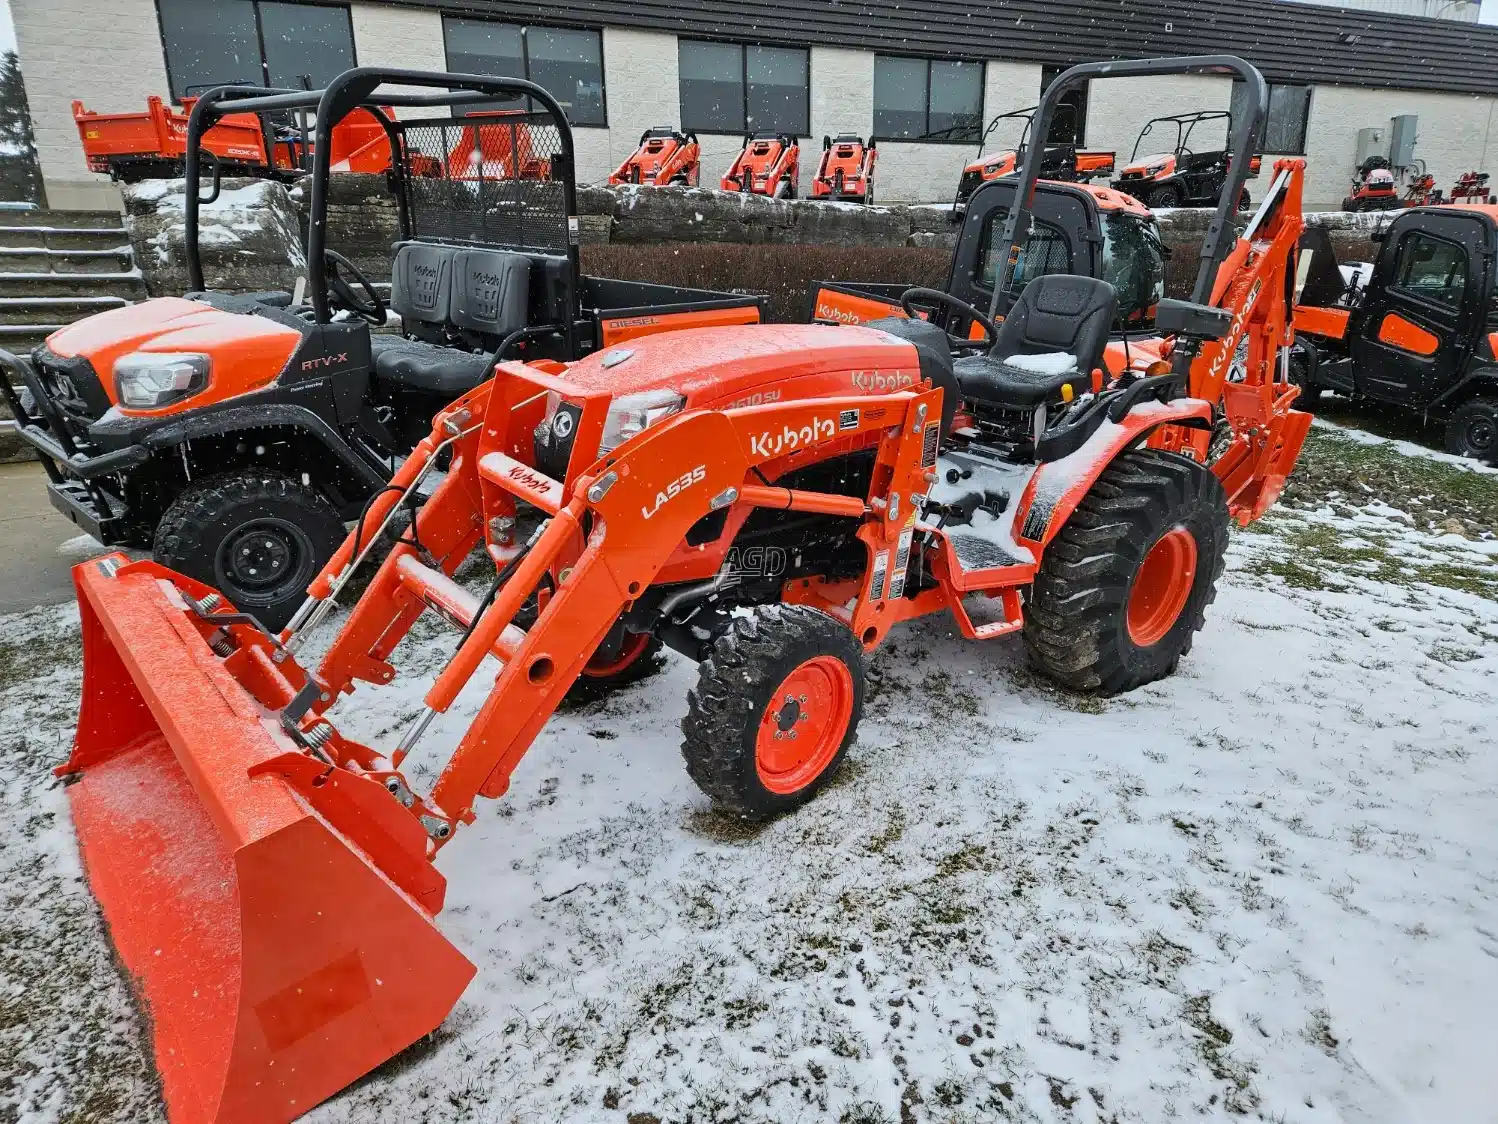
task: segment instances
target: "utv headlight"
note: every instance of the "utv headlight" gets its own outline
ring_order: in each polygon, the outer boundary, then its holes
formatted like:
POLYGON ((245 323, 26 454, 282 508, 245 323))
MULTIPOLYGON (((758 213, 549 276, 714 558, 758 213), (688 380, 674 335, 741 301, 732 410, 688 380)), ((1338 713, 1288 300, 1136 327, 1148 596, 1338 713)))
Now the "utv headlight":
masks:
POLYGON ((118 403, 125 408, 152 409, 161 407, 199 392, 207 385, 211 366, 210 356, 196 353, 163 353, 131 353, 117 359, 114 365, 114 377, 118 403))
POLYGON ((682 410, 685 404, 685 397, 671 390, 656 390, 625 395, 614 399, 610 404, 605 420, 599 448, 600 455, 610 452, 654 424, 682 410))
POLYGON ((1146 175, 1150 177, 1154 177, 1163 173, 1167 166, 1164 162, 1159 164, 1152 165, 1147 168, 1146 175))

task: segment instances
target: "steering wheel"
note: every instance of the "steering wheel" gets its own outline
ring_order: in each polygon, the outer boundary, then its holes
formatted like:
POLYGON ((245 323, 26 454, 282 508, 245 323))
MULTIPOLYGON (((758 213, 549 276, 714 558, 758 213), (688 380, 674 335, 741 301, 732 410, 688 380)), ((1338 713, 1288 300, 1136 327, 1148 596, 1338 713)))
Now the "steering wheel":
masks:
POLYGON ((339 306, 374 326, 383 326, 386 321, 386 305, 367 277, 348 259, 333 249, 324 249, 328 289, 339 306), (339 270, 346 270, 365 295, 361 297, 341 274, 339 270))
POLYGON ((998 329, 993 320, 986 314, 970 304, 944 291, 920 287, 905 290, 900 299, 901 307, 912 320, 920 318, 914 304, 918 300, 937 303, 957 312, 981 325, 986 333, 985 338, 978 340, 947 334, 953 348, 962 350, 975 349, 989 350, 997 340, 998 329))

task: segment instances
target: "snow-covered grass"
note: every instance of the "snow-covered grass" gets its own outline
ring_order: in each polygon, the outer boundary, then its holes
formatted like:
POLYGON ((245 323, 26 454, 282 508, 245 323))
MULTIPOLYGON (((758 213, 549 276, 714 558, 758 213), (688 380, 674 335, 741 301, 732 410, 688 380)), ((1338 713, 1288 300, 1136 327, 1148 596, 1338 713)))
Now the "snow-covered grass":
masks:
MULTIPOLYGON (((1491 725, 1498 699, 1498 480, 1319 430, 1285 505, 1232 543, 1229 569, 1205 630, 1175 678, 1107 702, 1057 691, 1028 671, 1018 642, 964 643, 944 619, 901 629, 873 662, 862 734, 839 781, 803 811, 758 829, 716 816, 686 778, 676 744, 694 668, 673 656, 655 679, 556 716, 516 773, 514 788, 441 854, 450 889, 442 930, 479 965, 480 974, 440 1032, 308 1116, 324 1124, 373 1121, 1144 1121, 1248 1118, 1287 1122, 1484 1120, 1498 1101, 1489 1005, 1498 988, 1498 762, 1491 725)), ((141 1034, 80 875, 62 791, 45 772, 66 750, 79 683, 75 616, 58 609, 0 619, 4 919, 0 928, 0 1111, 31 1120, 159 1120, 141 1034)), ((454 637, 425 621, 402 655, 416 682, 358 696, 335 712, 350 733, 387 743, 410 716, 454 637)), ((422 782, 480 701, 466 696, 411 759, 422 782)))

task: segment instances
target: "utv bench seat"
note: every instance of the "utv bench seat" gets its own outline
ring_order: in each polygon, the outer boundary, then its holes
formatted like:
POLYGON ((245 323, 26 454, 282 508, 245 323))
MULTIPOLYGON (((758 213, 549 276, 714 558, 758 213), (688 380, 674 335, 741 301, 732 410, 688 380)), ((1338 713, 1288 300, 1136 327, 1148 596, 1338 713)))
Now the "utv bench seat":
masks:
POLYGON ((398 336, 376 335, 371 338, 374 382, 388 390, 413 390, 437 395, 450 400, 473 389, 488 377, 492 369, 491 357, 485 353, 469 352, 398 336))

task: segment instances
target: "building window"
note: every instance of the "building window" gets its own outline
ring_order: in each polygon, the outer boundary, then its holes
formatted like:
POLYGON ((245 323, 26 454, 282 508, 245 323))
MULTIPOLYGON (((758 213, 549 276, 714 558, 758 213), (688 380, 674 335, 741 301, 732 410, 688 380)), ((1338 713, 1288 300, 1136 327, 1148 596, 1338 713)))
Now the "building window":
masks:
MULTIPOLYGON (((1080 146, 1086 144, 1086 130, 1090 87, 1090 82, 1067 92, 1058 106, 1050 128, 1047 143, 1055 145, 1074 144, 1080 146)), ((1041 95, 1042 99, 1052 84, 1069 67, 1047 66, 1042 69, 1041 95)))
POLYGON ((983 63, 975 62, 934 60, 876 55, 874 74, 874 133, 877 139, 977 143, 981 134, 983 99, 983 63))
POLYGON ((290 88, 320 88, 356 63, 349 8, 263 0, 157 0, 172 96, 177 100, 219 85, 236 84, 290 88))
POLYGON ((1414 298, 1458 309, 1462 307, 1467 278, 1467 254, 1460 245, 1413 231, 1400 240, 1393 287, 1414 298))
MULTIPOLYGON (((601 33, 595 30, 574 30, 527 26, 445 16, 443 22, 447 66, 450 71, 529 80, 547 90, 561 104, 571 124, 603 126, 607 123, 603 76, 601 33)), ((520 99, 489 104, 488 108, 521 108, 520 99)))
MULTIPOLYGON (((1311 87, 1305 86, 1270 85, 1269 112, 1262 143, 1255 145, 1258 152, 1282 155, 1303 155, 1305 150, 1311 95, 1311 87)), ((1241 81, 1234 81, 1231 109, 1235 123, 1250 114, 1247 85, 1241 81)))
POLYGON ((809 130, 809 58, 805 49, 717 43, 682 39, 678 43, 680 86, 681 127, 686 131, 748 134, 768 132, 805 136, 809 130))

